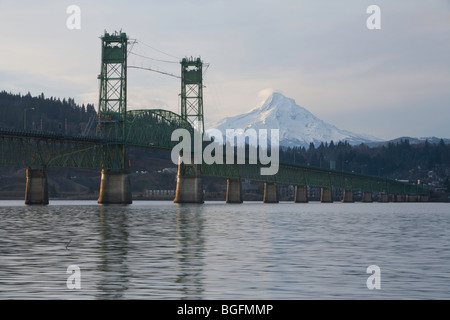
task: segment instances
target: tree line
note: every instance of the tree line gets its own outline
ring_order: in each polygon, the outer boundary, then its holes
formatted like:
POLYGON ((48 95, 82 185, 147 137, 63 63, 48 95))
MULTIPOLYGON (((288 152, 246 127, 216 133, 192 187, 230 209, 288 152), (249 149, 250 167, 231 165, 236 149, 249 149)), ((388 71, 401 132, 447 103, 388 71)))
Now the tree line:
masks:
POLYGON ((96 117, 96 112, 93 104, 81 105, 77 104, 73 98, 63 99, 51 97, 47 99, 42 92, 39 96, 34 97, 28 92, 26 95, 9 93, 5 91, 0 91, 0 128, 24 130, 41 130, 47 132, 53 132, 77 135, 82 133, 86 125, 91 117, 96 117))
POLYGON ((351 172, 375 176, 386 177, 398 179, 408 179, 423 178, 428 177, 431 171, 437 176, 447 178, 450 167, 450 145, 445 143, 442 138, 438 144, 433 144, 426 140, 423 143, 411 144, 407 138, 398 142, 390 142, 374 147, 370 147, 364 144, 353 146, 347 142, 329 143, 322 143, 317 147, 311 143, 308 149, 304 147, 284 148, 280 151, 280 162, 317 167, 327 169, 333 169, 339 171, 351 172))

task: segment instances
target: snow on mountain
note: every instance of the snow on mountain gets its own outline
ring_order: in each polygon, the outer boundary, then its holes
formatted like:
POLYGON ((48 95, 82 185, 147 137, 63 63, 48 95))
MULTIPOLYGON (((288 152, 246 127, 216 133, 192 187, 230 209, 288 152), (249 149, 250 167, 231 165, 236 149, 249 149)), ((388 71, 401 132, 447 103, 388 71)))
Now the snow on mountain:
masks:
POLYGON ((368 135, 352 133, 352 132, 340 129, 319 119, 306 109, 296 104, 295 99, 288 98, 278 92, 273 92, 261 107, 254 109, 247 113, 223 119, 210 127, 220 130, 225 135, 226 129, 247 129, 251 128, 256 129, 279 129, 280 146, 288 147, 301 146, 308 147, 312 141, 317 147, 321 142, 332 142, 347 141, 353 145, 383 140, 368 135))

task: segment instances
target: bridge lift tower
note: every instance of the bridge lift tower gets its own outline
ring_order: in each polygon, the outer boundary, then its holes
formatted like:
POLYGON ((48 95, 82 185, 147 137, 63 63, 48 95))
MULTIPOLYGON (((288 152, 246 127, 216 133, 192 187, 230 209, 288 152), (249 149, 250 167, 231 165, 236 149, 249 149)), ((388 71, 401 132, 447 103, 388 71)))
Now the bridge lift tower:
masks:
MULTIPOLYGON (((203 99, 203 82, 202 80, 203 64, 200 58, 195 59, 191 57, 182 59, 181 64, 181 118, 185 120, 192 125, 193 129, 199 133, 204 134, 203 99)), ((203 203, 203 187, 201 175, 201 164, 193 164, 195 156, 191 153, 191 163, 181 163, 181 153, 180 155, 178 167, 177 185, 174 203, 203 203)))
POLYGON ((107 149, 104 156, 101 183, 100 194, 98 202, 104 204, 112 204, 116 203, 127 204, 132 202, 131 197, 130 181, 127 172, 126 140, 127 126, 127 45, 128 39, 126 34, 122 32, 111 34, 105 32, 101 39, 102 44, 101 57, 101 71, 98 77, 100 81, 100 89, 99 98, 97 135, 119 142, 120 143, 107 149), (115 171, 109 170, 108 162, 112 157, 108 153, 115 153, 120 152, 122 160, 122 171, 115 171))
POLYGON ((204 132, 203 98, 203 63, 200 58, 194 58, 183 58, 181 62, 181 117, 192 125, 194 129, 203 134, 204 132))
POLYGON ((125 33, 120 33, 110 34, 106 33, 101 37, 102 43, 102 52, 101 71, 98 77, 100 81, 99 108, 99 117, 97 133, 105 137, 118 140, 125 140, 126 126, 127 100, 127 37, 125 33))

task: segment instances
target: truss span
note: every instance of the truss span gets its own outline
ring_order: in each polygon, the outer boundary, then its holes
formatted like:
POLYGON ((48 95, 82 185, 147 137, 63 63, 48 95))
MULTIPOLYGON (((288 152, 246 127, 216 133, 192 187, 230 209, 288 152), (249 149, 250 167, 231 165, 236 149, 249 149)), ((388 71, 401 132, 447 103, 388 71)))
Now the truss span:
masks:
POLYGON ((171 136, 173 131, 180 128, 183 128, 192 132, 193 130, 191 125, 179 115, 171 111, 160 109, 151 109, 147 110, 132 110, 127 112, 127 135, 125 144, 128 146, 143 147, 159 149, 165 149, 170 150, 178 142, 171 142, 171 136))

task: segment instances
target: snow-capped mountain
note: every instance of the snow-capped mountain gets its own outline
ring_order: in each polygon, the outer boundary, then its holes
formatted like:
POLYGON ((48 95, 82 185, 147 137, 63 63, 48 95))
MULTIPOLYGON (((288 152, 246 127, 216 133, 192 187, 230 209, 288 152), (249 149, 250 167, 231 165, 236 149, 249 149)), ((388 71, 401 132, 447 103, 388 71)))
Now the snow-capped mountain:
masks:
POLYGON ((347 141, 353 145, 383 140, 372 136, 354 133, 340 129, 319 119, 306 109, 296 104, 295 99, 288 98, 278 92, 274 92, 268 98, 261 107, 256 108, 247 113, 232 117, 225 118, 210 127, 218 129, 225 135, 226 129, 246 129, 250 128, 257 129, 279 129, 280 146, 288 147, 301 146, 308 147, 312 141, 317 147, 321 142, 332 142, 347 141))

